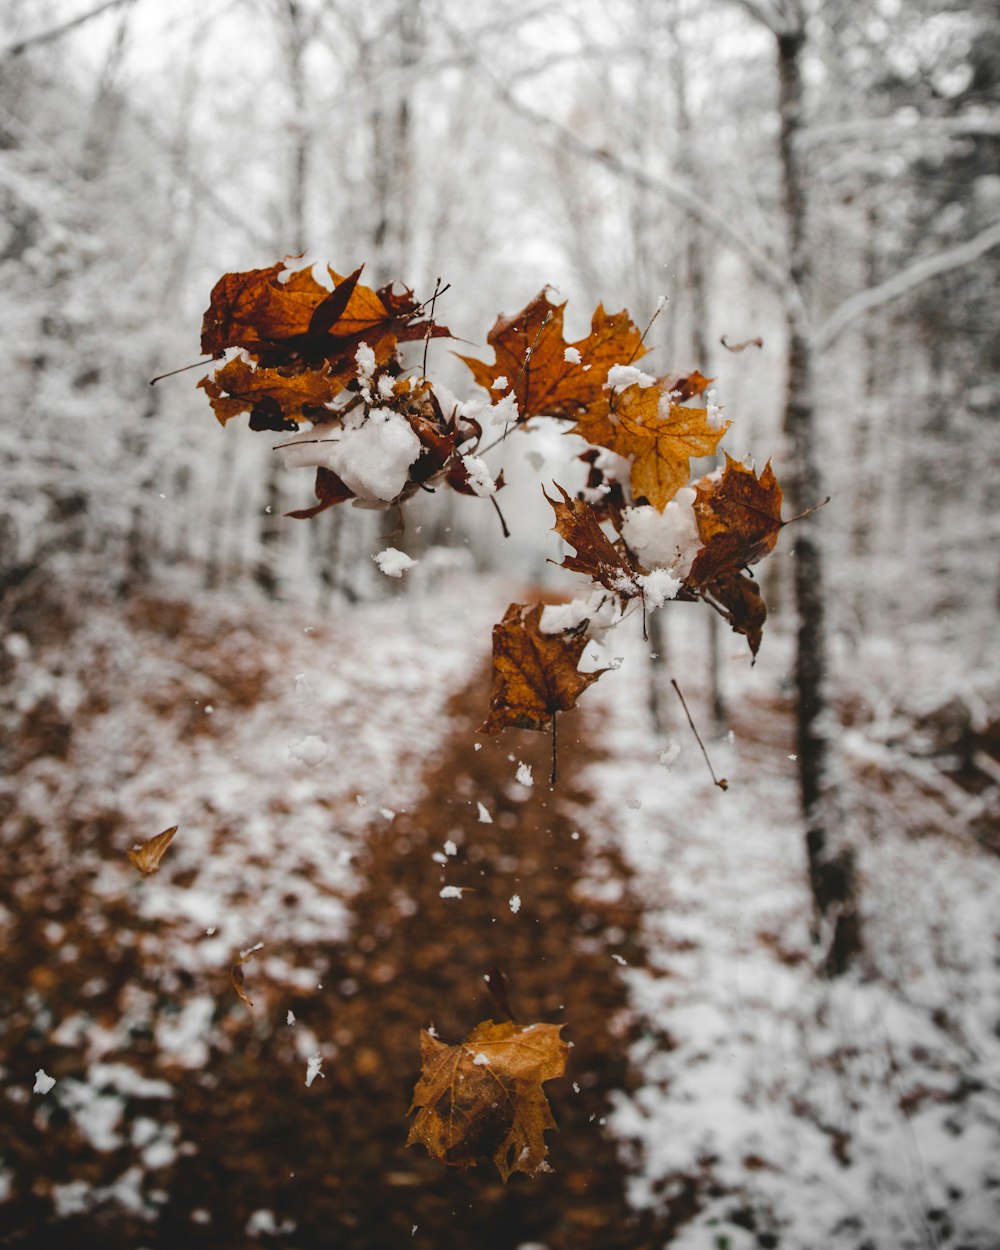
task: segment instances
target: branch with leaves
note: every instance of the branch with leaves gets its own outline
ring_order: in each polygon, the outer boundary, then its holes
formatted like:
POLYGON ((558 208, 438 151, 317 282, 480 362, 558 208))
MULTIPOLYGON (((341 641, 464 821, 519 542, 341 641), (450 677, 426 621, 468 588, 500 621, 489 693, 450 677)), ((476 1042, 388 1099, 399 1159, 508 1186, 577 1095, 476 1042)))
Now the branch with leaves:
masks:
POLYGON ((494 481, 483 458, 486 429, 506 433, 551 420, 588 446, 575 456, 588 481, 575 497, 557 482, 545 496, 554 511, 554 529, 574 551, 560 565, 589 579, 590 590, 568 604, 512 604, 493 632, 494 673, 489 715, 482 729, 491 735, 509 726, 552 732, 552 783, 556 775, 556 723, 606 670, 579 671, 584 650, 636 609, 645 617, 669 601, 703 601, 746 638, 753 657, 761 645, 766 609, 750 568, 772 551, 781 527, 782 492, 768 463, 761 473, 726 456, 723 468, 692 480, 691 461, 715 455, 729 426, 705 377, 696 372, 650 376, 633 363, 645 356, 644 336, 626 311, 610 314, 598 305, 588 335, 570 344, 563 335, 564 304, 554 305, 544 290, 514 316, 500 316, 486 338, 494 360, 460 356, 485 396, 459 403, 427 377, 427 343, 450 332, 434 320, 436 297, 422 303, 407 289, 364 287, 360 268, 344 278, 330 268, 320 283, 310 266, 293 272, 282 261, 268 268, 224 275, 215 286, 203 325, 201 350, 222 363, 199 383, 222 425, 247 413, 251 430, 288 434, 276 447, 290 466, 315 468, 315 504, 288 514, 303 520, 345 503, 387 509, 436 486, 492 500, 503 485, 502 473, 494 481), (423 341, 420 370, 405 367, 400 345, 423 341))

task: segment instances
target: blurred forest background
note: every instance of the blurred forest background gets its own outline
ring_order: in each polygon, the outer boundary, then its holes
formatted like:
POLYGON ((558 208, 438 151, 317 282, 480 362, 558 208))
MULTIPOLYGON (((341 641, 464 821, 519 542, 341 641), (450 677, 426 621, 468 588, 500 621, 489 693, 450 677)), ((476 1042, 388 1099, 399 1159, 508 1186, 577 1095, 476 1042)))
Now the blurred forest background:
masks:
MULTIPOLYGON (((0 331, 10 359, 0 398, 0 677, 4 681, 6 872, 55 818, 84 846, 116 826, 99 824, 97 794, 124 783, 130 735, 93 746, 88 783, 37 772, 39 759, 65 760, 92 675, 113 703, 141 669, 140 629, 167 618, 149 603, 207 603, 239 640, 255 620, 328 618, 432 589, 437 574, 538 585, 550 581, 551 515, 538 489, 568 458, 560 439, 543 430, 505 453, 504 509, 519 520, 503 543, 490 508, 445 492, 414 504, 402 545, 423 567, 401 585, 381 577, 370 556, 385 545, 385 516, 343 505, 305 524, 282 515, 311 503, 310 477, 282 467, 265 436, 219 427, 193 373, 149 381, 197 358, 202 313, 217 277, 303 253, 347 274, 363 262, 369 286, 398 280, 428 298, 438 277, 451 284, 437 315, 462 340, 480 345, 499 312, 512 313, 548 284, 568 303, 568 340, 584 335, 597 302, 644 325, 665 295, 644 368, 710 374, 733 426, 730 454, 771 457, 793 511, 832 500, 802 531, 798 568, 813 568, 825 618, 800 646, 818 648, 824 697, 811 725, 835 749, 823 768, 851 817, 829 835, 838 846, 890 826, 953 838, 994 860, 1000 849, 1000 684, 996 642, 1000 592, 1000 20, 993 0, 505 0, 485 7, 454 0, 110 0, 0 0, 0 276, 0 331), (107 611, 130 623, 132 643, 107 630, 107 611)), ((745 679, 729 685, 716 628, 663 612, 656 617, 660 657, 698 656, 703 713, 723 736, 745 679)), ((779 665, 767 678, 785 709, 803 675, 792 657, 802 599, 790 534, 762 575, 779 665)), ((50 842, 36 895, 4 885, 5 959, 11 959, 18 915, 55 886, 69 851, 50 842)), ((446 343, 433 343, 431 369, 460 395, 472 389, 446 343)), ((205 664, 232 665, 209 632, 197 642, 205 664)), ((257 680, 243 650, 235 707, 257 680)), ((941 1226, 923 1223, 915 1245, 945 1244, 941 1226)), ((21 1230, 41 1218, 16 1185, 21 1230)), ((15 1021, 29 1017, 8 975, 5 993, 15 1021)), ((6 1044, 28 1047, 32 1028, 15 1024, 6 1044)), ((653 700, 653 732, 669 717, 653 700)))

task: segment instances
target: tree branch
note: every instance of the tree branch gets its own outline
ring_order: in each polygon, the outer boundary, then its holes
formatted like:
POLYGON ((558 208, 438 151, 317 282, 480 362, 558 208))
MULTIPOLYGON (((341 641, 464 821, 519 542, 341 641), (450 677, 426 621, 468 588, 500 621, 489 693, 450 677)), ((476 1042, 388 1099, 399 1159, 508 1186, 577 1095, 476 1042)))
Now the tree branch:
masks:
POLYGON ((602 165, 610 171, 662 196, 668 200, 743 258, 758 278, 784 301, 801 302, 797 291, 790 285, 788 275, 780 264, 733 228, 723 216, 705 204, 695 191, 681 183, 663 180, 624 160, 608 149, 595 147, 585 141, 566 125, 547 116, 521 101, 479 61, 478 70, 490 80, 496 94, 510 110, 531 123, 537 130, 548 135, 550 142, 564 152, 569 151, 588 160, 602 165))
POLYGON ((1000 115, 944 118, 922 118, 909 123, 891 117, 850 120, 809 127, 800 132, 797 142, 804 148, 811 148, 821 144, 865 140, 899 143, 908 139, 947 138, 967 136, 980 136, 995 137, 1000 135, 1000 115))
POLYGON ((850 325, 861 316, 903 296, 929 280, 968 265, 1000 244, 1000 220, 965 242, 932 255, 918 259, 882 283, 848 298, 828 317, 816 334, 815 345, 821 351, 829 348, 850 325))
POLYGON ((31 46, 56 40, 63 35, 111 9, 134 2, 131 0, 105 0, 94 8, 44 31, 26 38, 17 43, 8 46, 3 53, 3 57, 11 57, 20 55, 31 46))

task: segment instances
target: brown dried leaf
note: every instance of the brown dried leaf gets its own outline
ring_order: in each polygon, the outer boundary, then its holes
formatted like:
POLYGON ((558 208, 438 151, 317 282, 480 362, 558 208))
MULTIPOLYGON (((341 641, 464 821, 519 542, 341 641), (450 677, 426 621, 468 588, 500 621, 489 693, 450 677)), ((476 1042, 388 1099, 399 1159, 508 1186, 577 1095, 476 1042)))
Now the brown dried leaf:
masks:
POLYGON ((696 557, 686 581, 693 586, 706 585, 722 576, 757 562, 774 549, 778 534, 784 523, 781 518, 782 492, 768 461, 759 478, 753 470, 727 456, 722 476, 712 475, 695 483, 696 497, 694 508, 703 545, 696 557))
POLYGON ((292 372, 287 368, 254 367, 247 359, 235 358, 216 371, 213 376, 204 378, 197 384, 208 394, 215 415, 222 425, 242 412, 265 406, 281 416, 282 422, 265 428, 294 428, 299 421, 313 418, 302 411, 304 407, 320 408, 330 403, 343 389, 357 368, 353 363, 336 374, 325 367, 292 372))
POLYGON ((353 492, 334 471, 321 465, 317 470, 314 491, 319 503, 310 508, 295 510, 286 514, 289 518, 302 519, 310 519, 331 507, 355 497, 353 492))
POLYGON ((743 634, 748 640, 752 654, 755 658, 760 648, 767 612, 758 583, 748 575, 737 571, 723 573, 702 589, 701 597, 716 603, 736 634, 743 634))
POLYGON ((246 991, 245 984, 245 978, 242 965, 248 962, 264 944, 260 943, 249 950, 240 954, 239 959, 231 966, 231 979, 234 990, 240 999, 250 1007, 255 1006, 246 991))
POLYGON ((576 668, 588 641, 581 633, 543 634, 539 628, 543 605, 511 604, 502 621, 493 628, 493 681, 489 716, 481 730, 492 735, 509 726, 540 731, 549 727, 556 713, 574 707, 580 695, 607 670, 582 673, 576 668))
POLYGON ((601 528, 597 514, 590 504, 580 499, 572 499, 563 487, 553 483, 563 497, 562 502, 552 499, 543 491, 556 516, 555 529, 563 539, 576 549, 576 555, 565 557, 560 567, 582 573, 601 584, 618 597, 623 604, 641 593, 635 578, 637 572, 627 555, 621 554, 601 528))
POLYGON ((486 339, 496 355, 492 366, 472 357, 461 356, 479 385, 493 392, 493 383, 503 376, 514 387, 521 421, 540 415, 577 418, 592 405, 602 403, 607 408, 607 398, 601 395, 611 366, 642 357, 641 333, 625 311, 608 315, 600 304, 593 315, 590 335, 574 344, 568 344, 562 335, 565 304, 553 305, 544 290, 515 316, 499 318, 486 339), (566 360, 567 347, 573 349, 566 360))
POLYGON ((158 871, 163 856, 178 830, 178 826, 173 826, 156 835, 145 842, 127 851, 128 858, 134 867, 145 877, 149 876, 158 871))
POLYGON ((431 1156, 453 1166, 468 1168, 492 1159, 504 1183, 514 1171, 533 1175, 544 1168, 547 1152, 543 1132, 557 1127, 541 1085, 564 1074, 569 1047, 559 1036, 562 1025, 538 1024, 523 1026, 509 1021, 497 1024, 491 1020, 480 1023, 463 1042, 450 1047, 424 1030, 421 1034, 422 1074, 416 1086, 410 1111, 419 1109, 410 1130, 406 1145, 421 1143, 431 1156))

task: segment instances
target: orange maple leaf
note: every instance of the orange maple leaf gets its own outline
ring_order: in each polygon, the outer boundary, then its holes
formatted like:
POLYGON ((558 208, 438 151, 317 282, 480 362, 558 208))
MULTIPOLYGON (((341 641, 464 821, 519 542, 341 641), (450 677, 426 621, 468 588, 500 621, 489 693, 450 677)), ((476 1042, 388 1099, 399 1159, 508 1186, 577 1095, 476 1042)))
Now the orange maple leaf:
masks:
POLYGON ((557 1127, 541 1085, 564 1074, 569 1047, 559 1036, 562 1025, 499 1023, 482 1021, 463 1042, 451 1047, 425 1030, 421 1033, 422 1074, 415 1088, 410 1113, 419 1108, 409 1133, 406 1145, 423 1144, 430 1155, 452 1166, 467 1168, 492 1159, 504 1183, 514 1171, 533 1175, 547 1167, 544 1131, 557 1127))
POLYGON ((514 388, 521 422, 538 415, 575 418, 600 399, 611 366, 630 361, 644 355, 640 332, 625 311, 608 315, 600 304, 594 313, 590 335, 571 345, 563 337, 564 304, 552 305, 545 289, 520 312, 510 317, 499 317, 486 339, 496 355, 492 366, 472 357, 461 356, 479 385, 494 393, 494 383, 505 376, 508 385, 499 392, 514 388))

